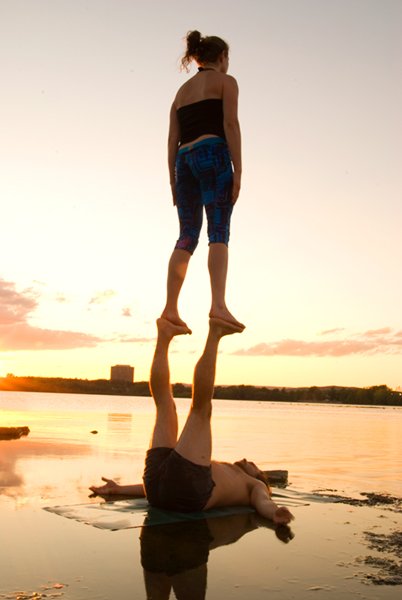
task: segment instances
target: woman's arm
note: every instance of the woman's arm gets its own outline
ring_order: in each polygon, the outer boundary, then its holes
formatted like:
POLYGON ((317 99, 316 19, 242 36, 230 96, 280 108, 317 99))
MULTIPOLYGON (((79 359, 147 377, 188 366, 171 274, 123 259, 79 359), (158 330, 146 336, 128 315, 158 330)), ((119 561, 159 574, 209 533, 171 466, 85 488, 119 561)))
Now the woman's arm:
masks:
POLYGON ((238 197, 240 190, 242 169, 241 146, 241 137, 240 126, 238 118, 238 98, 239 92, 237 82, 232 76, 226 75, 224 79, 222 101, 223 99, 224 129, 226 138, 231 156, 234 171, 233 178, 233 183, 232 202, 235 203, 238 197))
POLYGON ((178 147, 180 139, 179 132, 179 126, 177 117, 177 113, 175 103, 173 103, 170 112, 170 119, 168 139, 168 162, 170 182, 171 187, 172 191, 173 200, 173 204, 176 205, 175 180, 175 166, 178 147))

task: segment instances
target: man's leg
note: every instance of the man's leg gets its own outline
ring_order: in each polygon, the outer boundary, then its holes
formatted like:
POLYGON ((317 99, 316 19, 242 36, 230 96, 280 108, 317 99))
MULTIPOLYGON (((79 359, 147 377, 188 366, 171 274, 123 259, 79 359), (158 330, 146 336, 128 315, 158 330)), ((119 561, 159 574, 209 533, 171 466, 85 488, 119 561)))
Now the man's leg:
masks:
POLYGON ((168 356, 168 351, 171 340, 177 335, 185 334, 188 332, 187 328, 175 325, 165 319, 159 318, 157 322, 158 334, 156 347, 150 373, 150 390, 155 402, 156 408, 156 420, 149 448, 162 447, 174 448, 176 444, 178 427, 176 409, 171 389, 168 356))
POLYGON ((199 465, 209 466, 211 462, 212 443, 210 422, 212 410, 212 400, 214 388, 217 354, 220 339, 226 335, 243 332, 243 328, 234 325, 219 319, 210 319, 209 332, 204 351, 196 366, 194 373, 192 404, 189 415, 175 449, 183 457, 199 465))

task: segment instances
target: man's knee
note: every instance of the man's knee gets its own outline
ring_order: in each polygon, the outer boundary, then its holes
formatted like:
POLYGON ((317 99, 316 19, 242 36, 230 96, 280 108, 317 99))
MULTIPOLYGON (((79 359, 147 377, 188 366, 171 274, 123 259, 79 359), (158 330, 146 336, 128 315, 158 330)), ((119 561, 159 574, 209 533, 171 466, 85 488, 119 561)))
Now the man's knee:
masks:
POLYGON ((166 416, 167 417, 172 416, 177 417, 177 410, 174 401, 170 401, 172 402, 164 402, 156 403, 156 405, 157 415, 162 417, 166 416))
POLYGON ((191 408, 191 412, 203 419, 211 419, 212 413, 212 403, 210 402, 204 402, 201 404, 196 402, 195 398, 194 400, 191 408))

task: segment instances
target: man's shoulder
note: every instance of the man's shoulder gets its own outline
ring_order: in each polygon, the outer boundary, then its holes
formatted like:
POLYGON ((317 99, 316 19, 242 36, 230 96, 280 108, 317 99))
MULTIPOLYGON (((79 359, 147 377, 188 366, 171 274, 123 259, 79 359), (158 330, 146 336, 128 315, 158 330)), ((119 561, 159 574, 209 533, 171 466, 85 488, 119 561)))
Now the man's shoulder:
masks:
POLYGON ((218 473, 224 477, 232 479, 248 481, 254 481, 254 479, 248 475, 237 465, 235 463, 223 461, 212 461, 211 465, 213 473, 218 473))
POLYGON ((223 461, 211 461, 212 474, 214 481, 227 485, 232 485, 244 487, 251 493, 254 488, 262 486, 264 489, 266 486, 262 481, 248 474, 240 467, 236 463, 232 463, 223 461))
POLYGON ((212 466, 218 468, 232 469, 236 469, 236 465, 234 463, 223 461, 212 460, 211 463, 212 466))

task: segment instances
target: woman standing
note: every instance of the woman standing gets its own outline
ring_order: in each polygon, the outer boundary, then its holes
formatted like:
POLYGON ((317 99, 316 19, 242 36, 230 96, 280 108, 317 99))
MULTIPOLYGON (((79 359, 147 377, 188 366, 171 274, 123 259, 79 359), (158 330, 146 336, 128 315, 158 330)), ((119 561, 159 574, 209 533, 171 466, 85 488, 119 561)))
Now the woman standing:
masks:
POLYGON ((226 281, 228 265, 228 248, 230 221, 233 207, 239 195, 241 179, 241 138, 237 112, 238 100, 238 88, 236 80, 227 73, 229 61, 229 47, 225 41, 215 36, 202 37, 198 31, 190 31, 187 36, 187 49, 182 59, 182 66, 187 70, 193 59, 198 65, 198 72, 179 89, 171 107, 168 143, 168 160, 173 202, 177 207, 180 224, 180 235, 169 262, 167 285, 167 301, 161 317, 192 332, 178 314, 178 299, 191 255, 197 246, 205 207, 208 224, 209 252, 208 263, 211 284, 212 300, 209 316, 231 324, 236 328, 245 328, 228 310, 225 300, 226 281))

